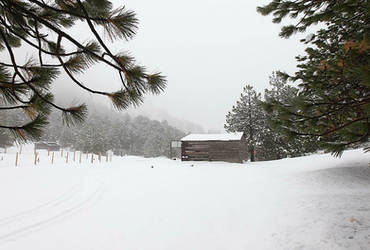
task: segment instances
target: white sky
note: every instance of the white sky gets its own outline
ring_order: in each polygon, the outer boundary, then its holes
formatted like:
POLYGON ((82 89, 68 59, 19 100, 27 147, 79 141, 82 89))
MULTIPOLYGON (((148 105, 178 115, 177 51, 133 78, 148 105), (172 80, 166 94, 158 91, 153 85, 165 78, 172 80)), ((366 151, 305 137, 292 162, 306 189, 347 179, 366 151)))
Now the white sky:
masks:
POLYGON ((256 7, 270 1, 235 0, 231 1, 223 0, 191 0, 185 1, 163 0, 152 1, 144 0, 124 0, 126 7, 135 11, 140 21, 140 25, 137 36, 127 45, 123 43, 123 50, 130 49, 140 62, 152 69, 162 71, 168 78, 168 87, 163 95, 146 98, 147 104, 168 111, 171 115, 198 123, 206 129, 222 129, 225 121, 225 116, 239 97, 243 87, 247 84, 251 84, 257 91, 263 91, 268 85, 268 78, 272 71, 279 69, 294 73, 296 62, 294 57, 304 50, 298 41, 304 36, 300 34, 288 40, 278 37, 281 25, 273 24, 270 16, 264 17, 256 12, 256 7))
MULTIPOLYGON (((113 0, 116 7, 125 5, 127 9, 135 11, 140 22, 137 35, 130 41, 118 41, 111 45, 113 52, 128 51, 143 65, 151 71, 160 71, 167 77, 168 85, 164 93, 158 96, 146 96, 144 105, 138 110, 153 110, 153 112, 167 112, 169 115, 201 125, 206 130, 222 130, 225 122, 225 116, 239 98, 243 87, 247 84, 252 85, 258 91, 262 91, 268 87, 268 80, 271 72, 278 69, 293 73, 296 65, 295 56, 303 53, 303 46, 298 42, 305 34, 299 34, 287 40, 280 38, 278 34, 282 25, 273 24, 270 16, 264 17, 256 12, 256 6, 268 3, 270 0, 235 0, 231 1, 221 0, 189 0, 185 1, 165 0, 113 0)), ((120 82, 115 72, 100 65, 90 70, 84 76, 77 76, 88 86, 96 89, 107 90, 116 90, 120 88, 120 82)), ((55 82, 55 89, 64 97, 63 92, 78 97, 82 92, 70 87, 74 85, 62 77, 55 82)), ((79 24, 71 32, 81 41, 87 41, 91 36, 87 26, 79 24)))

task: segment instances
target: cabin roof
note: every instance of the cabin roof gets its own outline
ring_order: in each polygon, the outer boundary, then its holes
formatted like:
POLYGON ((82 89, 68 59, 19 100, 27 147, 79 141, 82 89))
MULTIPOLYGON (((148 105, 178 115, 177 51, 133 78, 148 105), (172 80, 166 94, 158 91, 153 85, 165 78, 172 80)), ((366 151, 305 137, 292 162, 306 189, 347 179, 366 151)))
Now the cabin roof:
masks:
POLYGON ((181 141, 230 141, 241 140, 242 136, 243 136, 243 132, 235 132, 237 133, 233 133, 215 134, 190 134, 182 138, 181 141))

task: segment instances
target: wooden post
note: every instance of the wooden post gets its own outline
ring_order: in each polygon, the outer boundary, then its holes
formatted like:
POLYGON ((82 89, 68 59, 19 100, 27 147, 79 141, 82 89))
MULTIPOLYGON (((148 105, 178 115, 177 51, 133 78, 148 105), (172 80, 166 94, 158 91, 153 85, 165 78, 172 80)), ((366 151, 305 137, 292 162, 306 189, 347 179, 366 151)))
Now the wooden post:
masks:
POLYGON ((50 148, 48 148, 48 156, 50 156, 50 148))
POLYGON ((73 160, 75 163, 75 158, 76 152, 75 150, 73 156, 73 160))
POLYGON ((37 165, 37 151, 35 151, 34 165, 37 165))
POLYGON ((108 162, 108 152, 106 152, 106 162, 108 162))
POLYGON ((51 164, 53 164, 54 160, 54 152, 53 150, 52 155, 51 164))
POLYGON ((80 156, 79 161, 80 165, 82 161, 82 151, 80 151, 80 156))
POLYGON ((15 165, 17 168, 18 164, 18 160, 19 156, 17 151, 16 153, 16 158, 15 165))
POLYGON ((101 153, 99 151, 99 159, 98 157, 100 163, 101 161, 101 153))
POLYGON ((91 155, 91 162, 93 165, 94 157, 93 152, 91 155))
POLYGON ((68 165, 69 153, 70 152, 67 152, 66 158, 66 162, 68 165))
POLYGON ((88 152, 86 152, 86 160, 88 160, 88 152))

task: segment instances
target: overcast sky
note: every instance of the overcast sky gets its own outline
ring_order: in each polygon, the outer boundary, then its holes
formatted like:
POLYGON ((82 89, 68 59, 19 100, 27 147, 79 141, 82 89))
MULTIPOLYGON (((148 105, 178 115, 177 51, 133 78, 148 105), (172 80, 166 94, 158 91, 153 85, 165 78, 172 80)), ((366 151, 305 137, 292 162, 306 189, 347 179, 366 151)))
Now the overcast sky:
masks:
MULTIPOLYGON (((268 79, 272 71, 280 69, 293 74, 296 65, 295 56, 303 52, 303 46, 298 42, 305 35, 299 34, 289 39, 283 39, 278 36, 281 24, 273 24, 270 16, 264 17, 256 12, 256 6, 268 3, 270 0, 189 0, 185 1, 165 0, 113 0, 116 7, 125 5, 127 9, 135 11, 139 20, 139 27, 136 37, 130 41, 118 41, 111 45, 114 51, 130 51, 132 55, 136 57, 139 63, 146 66, 151 71, 160 71, 167 77, 168 85, 164 93, 158 96, 146 96, 144 105, 140 109, 146 110, 151 109, 164 111, 172 116, 199 124, 206 130, 222 130, 225 122, 225 116, 239 98, 243 87, 247 84, 252 85, 258 91, 262 91, 268 87, 268 79)), ((116 90, 120 88, 120 82, 115 72, 98 65, 81 77, 88 86, 103 90, 116 90)), ((90 33, 86 26, 76 25, 73 31, 80 41, 87 41, 90 33)), ((62 90, 67 93, 79 93, 71 90, 69 83, 63 79, 59 79, 56 83, 57 89, 62 90)))
POLYGON ((128 44, 122 42, 122 49, 128 49, 145 65, 154 70, 161 70, 168 79, 168 87, 163 95, 146 98, 148 105, 163 109, 174 116, 198 123, 206 129, 222 129, 225 122, 225 116, 239 97, 243 87, 247 84, 254 86, 256 90, 263 91, 268 85, 268 78, 272 71, 279 69, 294 73, 296 62, 294 57, 302 52, 303 48, 299 42, 303 35, 297 35, 289 40, 278 37, 281 25, 271 23, 271 16, 262 16, 256 12, 256 7, 270 1, 236 0, 190 0, 186 1, 160 0, 153 1, 145 0, 114 1, 125 4, 127 8, 136 11, 140 24, 137 36, 128 44))

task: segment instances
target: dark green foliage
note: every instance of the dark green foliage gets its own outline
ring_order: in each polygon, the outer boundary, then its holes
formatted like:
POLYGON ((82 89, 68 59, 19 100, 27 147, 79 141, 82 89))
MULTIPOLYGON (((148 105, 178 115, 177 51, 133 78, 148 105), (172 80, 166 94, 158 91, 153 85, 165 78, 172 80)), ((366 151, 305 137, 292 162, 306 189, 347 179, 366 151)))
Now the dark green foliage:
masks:
POLYGON ((293 99, 294 99, 298 92, 298 89, 287 84, 287 81, 277 72, 273 72, 272 76, 270 76, 270 89, 265 89, 264 98, 266 100, 260 103, 265 112, 266 126, 264 134, 260 149, 265 152, 264 154, 269 155, 267 159, 276 159, 288 157, 294 157, 304 155, 304 154, 318 150, 319 146, 317 142, 314 138, 306 137, 292 137, 288 134, 283 133, 280 127, 280 118, 277 112, 274 112, 271 103, 276 101, 282 103, 288 102, 293 99))
POLYGON ((295 96, 299 90, 286 84, 285 80, 275 73, 270 78, 270 89, 266 89, 264 96, 266 101, 262 101, 260 94, 256 93, 250 85, 246 86, 240 99, 232 109, 232 111, 227 114, 226 119, 225 130, 233 132, 244 132, 245 134, 250 154, 251 161, 256 160, 273 160, 288 157, 294 157, 303 155, 306 153, 317 150, 317 146, 313 140, 309 138, 290 138, 286 135, 282 133, 279 127, 279 120, 277 114, 271 108, 270 99, 281 101, 289 100, 295 96))
POLYGON ((274 0, 270 4, 258 8, 259 12, 265 15, 274 14, 274 22, 280 22, 284 17, 289 16, 300 19, 296 25, 290 25, 282 28, 281 37, 290 37, 293 33, 304 31, 313 24, 322 23, 322 28, 302 41, 309 45, 305 55, 297 57, 299 70, 292 76, 282 74, 287 79, 297 82, 300 90, 294 97, 288 100, 278 100, 274 98, 269 99, 265 109, 274 113, 276 117, 275 122, 276 127, 290 137, 297 137, 316 138, 320 145, 335 155, 340 156, 344 149, 368 142, 370 133, 370 81, 369 52, 370 46, 369 41, 370 27, 369 2, 364 0, 332 1, 327 0, 317 1, 302 0, 298 1, 286 1, 274 0))
POLYGON ((240 99, 232 109, 226 116, 226 123, 224 126, 227 131, 232 132, 244 132, 250 154, 250 160, 253 161, 255 160, 255 150, 256 146, 261 140, 261 131, 263 131, 265 121, 264 118, 264 114, 262 109, 259 105, 260 99, 260 94, 257 94, 251 85, 247 85, 244 89, 240 99))
POLYGON ((51 1, 29 0, 0 0, 0 51, 4 54, 0 63, 0 113, 9 110, 22 110, 30 120, 25 119, 24 124, 6 124, 0 121, 0 128, 8 129, 14 132, 15 138, 20 141, 34 140, 40 137, 43 127, 47 122, 47 117, 52 109, 60 111, 62 120, 67 126, 79 124, 87 117, 87 109, 85 104, 73 105, 69 107, 63 107, 56 104, 51 89, 51 84, 62 73, 68 75, 71 81, 84 90, 93 94, 102 95, 111 100, 117 109, 125 109, 132 105, 140 105, 143 101, 144 95, 148 93, 157 94, 161 93, 166 85, 166 79, 159 73, 148 73, 145 67, 137 64, 135 58, 126 53, 119 53, 113 54, 98 31, 102 28, 105 36, 109 38, 110 42, 115 42, 119 39, 128 40, 133 38, 138 27, 138 20, 135 13, 122 7, 113 10, 113 4, 107 0, 55 0, 51 1), (88 83, 81 82, 76 76, 83 73, 95 63, 101 63, 115 70, 117 80, 121 82, 123 89, 113 92, 98 91, 90 88, 88 83), (85 41, 86 37, 72 37, 67 31, 79 22, 87 23, 93 39, 85 41), (23 62, 17 56, 13 49, 26 45, 33 50, 31 57, 23 62))

